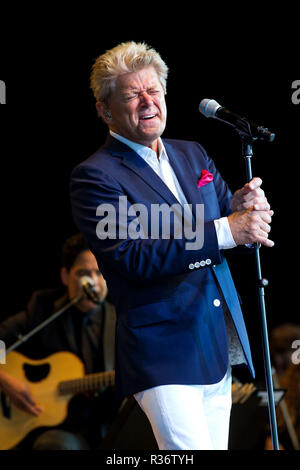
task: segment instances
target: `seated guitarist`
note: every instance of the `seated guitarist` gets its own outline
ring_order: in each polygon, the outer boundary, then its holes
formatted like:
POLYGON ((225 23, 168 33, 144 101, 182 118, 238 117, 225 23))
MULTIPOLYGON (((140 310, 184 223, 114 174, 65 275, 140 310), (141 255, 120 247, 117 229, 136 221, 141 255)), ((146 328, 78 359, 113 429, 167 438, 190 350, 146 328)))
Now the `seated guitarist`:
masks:
MULTIPOLYGON (((24 335, 80 293, 80 277, 87 275, 92 278, 101 301, 99 306, 87 298, 69 309, 22 345, 17 351, 32 359, 41 359, 60 351, 71 351, 83 361, 86 374, 114 369, 114 347, 115 313, 113 305, 108 300, 106 282, 98 268, 97 262, 80 233, 69 238, 64 245, 62 255, 61 279, 63 284, 63 289, 50 289, 34 292, 26 310, 8 318, 0 324, 0 337, 8 347, 16 341, 20 334, 24 335)), ((112 387, 97 392, 96 396, 77 395, 70 401, 68 417, 59 427, 33 430, 16 448, 24 448, 52 450, 77 450, 97 448, 105 434, 117 411, 119 405, 115 401, 112 387)), ((43 412, 31 393, 27 384, 9 375, 3 369, 0 373, 0 390, 4 391, 14 405, 36 416, 43 412)))

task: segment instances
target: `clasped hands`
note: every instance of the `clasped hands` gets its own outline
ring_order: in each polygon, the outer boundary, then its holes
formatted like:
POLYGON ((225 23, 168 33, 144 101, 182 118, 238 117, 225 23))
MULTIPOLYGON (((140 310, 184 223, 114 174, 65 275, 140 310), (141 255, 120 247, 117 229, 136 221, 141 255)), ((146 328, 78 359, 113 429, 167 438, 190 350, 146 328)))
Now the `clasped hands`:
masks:
POLYGON ((274 247, 274 242, 268 238, 271 229, 270 225, 274 211, 270 209, 270 205, 265 196, 264 192, 261 188, 262 182, 261 178, 255 177, 248 183, 234 193, 231 206, 232 214, 228 216, 228 220, 233 237, 237 245, 243 245, 255 243, 259 243, 267 247, 274 247))

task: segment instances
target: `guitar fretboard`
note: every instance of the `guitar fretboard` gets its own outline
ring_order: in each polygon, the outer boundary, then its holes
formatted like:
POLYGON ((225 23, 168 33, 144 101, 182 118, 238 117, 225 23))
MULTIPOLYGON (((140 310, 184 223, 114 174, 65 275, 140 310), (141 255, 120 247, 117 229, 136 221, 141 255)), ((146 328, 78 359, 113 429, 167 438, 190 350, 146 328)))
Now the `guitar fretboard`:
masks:
POLYGON ((87 391, 92 391, 100 389, 102 387, 113 386, 115 379, 115 371, 108 371, 95 374, 90 374, 84 377, 78 379, 74 379, 60 382, 58 386, 58 393, 61 395, 70 394, 74 394, 87 391))

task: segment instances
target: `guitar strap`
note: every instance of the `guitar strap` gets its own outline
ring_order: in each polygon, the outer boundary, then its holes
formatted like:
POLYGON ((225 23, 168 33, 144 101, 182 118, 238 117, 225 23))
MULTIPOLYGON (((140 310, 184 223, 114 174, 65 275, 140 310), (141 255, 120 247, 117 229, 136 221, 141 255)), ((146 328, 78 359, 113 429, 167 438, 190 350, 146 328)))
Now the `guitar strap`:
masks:
POLYGON ((97 370, 101 371, 104 370, 109 371, 114 369, 115 365, 114 361, 115 353, 115 330, 116 316, 114 307, 110 302, 106 301, 101 304, 102 314, 97 311, 84 318, 82 326, 81 349, 84 360, 88 370, 85 372, 91 373, 97 370))
POLYGON ((104 370, 107 371, 113 370, 115 367, 115 340, 116 318, 116 314, 114 306, 109 301, 105 301, 105 319, 103 339, 104 361, 104 370))

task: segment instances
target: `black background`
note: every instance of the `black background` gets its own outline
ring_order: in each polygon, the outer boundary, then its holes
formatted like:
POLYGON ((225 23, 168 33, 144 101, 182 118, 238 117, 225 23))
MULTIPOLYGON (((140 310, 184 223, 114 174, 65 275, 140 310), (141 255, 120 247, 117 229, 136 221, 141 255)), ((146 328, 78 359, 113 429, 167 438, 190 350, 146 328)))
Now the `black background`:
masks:
MULTIPOLYGON (((298 191, 297 174, 300 107, 292 103, 292 83, 298 76, 279 73, 279 66, 261 55, 261 60, 245 60, 240 54, 223 50, 218 52, 203 48, 201 41, 179 38, 150 39, 128 35, 117 39, 109 39, 100 34, 82 37, 79 33, 76 38, 66 35, 62 41, 45 40, 38 36, 19 40, 17 45, 2 53, 0 79, 7 83, 7 104, 0 107, 1 130, 0 141, 1 162, 2 304, 0 319, 23 309, 34 290, 59 285, 60 252, 63 241, 77 231, 71 216, 68 187, 70 174, 75 165, 93 153, 105 141, 107 129, 97 117, 92 93, 89 87, 90 69, 96 57, 120 42, 128 40, 145 41, 159 51, 170 68, 167 92, 168 119, 164 137, 199 141, 204 146, 233 192, 245 183, 245 169, 239 138, 232 129, 214 120, 205 119, 197 110, 202 98, 213 98, 231 110, 271 129, 277 135, 274 144, 258 143, 254 146, 253 175, 263 178, 263 188, 275 213, 270 238, 276 242, 273 249, 261 248, 263 275, 270 281, 266 291, 266 304, 269 329, 283 322, 299 322, 297 265, 298 261, 298 191)), ((243 308, 253 350, 255 365, 260 374, 262 367, 259 314, 256 293, 256 271, 253 256, 230 258, 233 276, 243 301, 243 308)))

